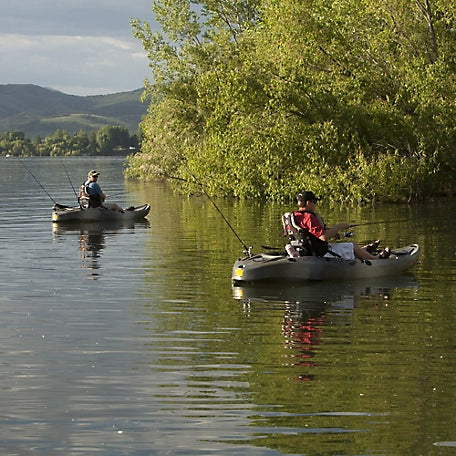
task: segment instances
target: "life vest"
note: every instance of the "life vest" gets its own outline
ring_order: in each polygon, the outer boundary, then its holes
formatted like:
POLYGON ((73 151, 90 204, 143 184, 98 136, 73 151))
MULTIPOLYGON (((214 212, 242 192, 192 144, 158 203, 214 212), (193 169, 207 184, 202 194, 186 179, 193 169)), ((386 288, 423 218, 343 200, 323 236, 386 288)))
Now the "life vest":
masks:
POLYGON ((81 185, 79 189, 78 202, 81 208, 81 209, 94 208, 98 207, 102 205, 102 201, 99 195, 90 195, 88 191, 88 185, 86 181, 85 183, 81 185))
MULTIPOLYGON (((320 239, 298 224, 295 219, 295 212, 287 212, 282 217, 282 222, 284 230, 284 235, 288 237, 290 244, 296 247, 301 257, 302 256, 308 255, 317 256, 324 256, 329 250, 328 243, 320 239)), ((313 212, 305 211, 310 213, 315 215, 313 212)))

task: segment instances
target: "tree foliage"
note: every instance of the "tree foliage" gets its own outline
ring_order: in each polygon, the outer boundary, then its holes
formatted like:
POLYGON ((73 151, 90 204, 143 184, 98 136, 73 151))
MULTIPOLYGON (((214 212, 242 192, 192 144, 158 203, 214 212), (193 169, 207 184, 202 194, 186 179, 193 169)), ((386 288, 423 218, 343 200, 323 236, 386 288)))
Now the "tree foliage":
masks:
POLYGON ((105 154, 111 152, 117 148, 124 149, 122 150, 128 149, 130 142, 129 130, 125 127, 119 126, 105 126, 96 131, 96 142, 99 150, 101 154, 105 154))
POLYGON ((213 194, 281 199, 290 197, 305 186, 334 201, 401 200, 454 189, 456 131, 453 120, 456 113, 455 94, 456 8, 450 0, 428 0, 380 2, 369 0, 254 0, 218 1, 156 0, 154 10, 163 32, 154 34, 146 22, 133 21, 134 34, 142 40, 149 57, 153 81, 145 87, 151 100, 148 114, 142 123, 143 137, 141 153, 130 158, 129 175, 149 178, 172 175, 204 183, 205 190, 213 194))
POLYGON ((140 145, 137 136, 130 137, 127 128, 119 126, 104 126, 100 130, 92 132, 89 136, 84 129, 72 135, 65 130, 57 130, 54 134, 44 138, 36 137, 33 141, 25 137, 24 133, 20 131, 16 131, 0 133, 0 155, 5 156, 68 156, 91 155, 110 155, 118 151, 126 152, 130 146, 136 148, 140 145))

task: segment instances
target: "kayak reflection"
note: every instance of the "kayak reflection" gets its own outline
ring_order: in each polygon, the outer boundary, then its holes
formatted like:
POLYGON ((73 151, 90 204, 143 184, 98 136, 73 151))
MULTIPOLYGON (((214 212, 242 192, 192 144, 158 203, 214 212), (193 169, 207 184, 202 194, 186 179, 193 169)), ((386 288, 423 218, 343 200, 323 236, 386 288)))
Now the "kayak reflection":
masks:
POLYGON ((322 345, 327 344, 331 334, 337 333, 335 327, 344 328, 352 325, 354 309, 361 304, 361 299, 368 300, 368 308, 372 304, 376 307, 389 306, 395 290, 404 289, 415 291, 420 287, 414 276, 410 274, 395 277, 365 281, 357 281, 341 283, 310 282, 304 285, 296 286, 289 286, 271 283, 260 286, 253 285, 233 286, 233 296, 242 302, 246 313, 250 316, 254 313, 267 312, 271 309, 278 310, 277 304, 283 309, 282 332, 286 353, 282 356, 286 357, 288 366, 293 366, 292 377, 296 380, 305 382, 314 380, 321 358, 322 345), (328 331, 331 326, 332 330, 328 331))
POLYGON ((53 224, 53 233, 55 236, 74 235, 78 236, 78 243, 81 259, 81 265, 83 269, 88 271, 90 279, 95 280, 99 277, 100 261, 103 251, 106 247, 106 235, 113 236, 124 230, 132 230, 137 226, 150 227, 149 221, 146 219, 139 221, 132 221, 129 223, 96 223, 96 222, 81 224, 53 224))
POLYGON ((306 282, 302 285, 287 284, 270 282, 261 285, 252 283, 234 283, 232 289, 234 298, 243 301, 245 305, 256 301, 258 302, 275 301, 289 303, 300 303, 320 306, 335 303, 348 297, 354 298, 364 295, 382 295, 387 299, 392 291, 399 288, 404 289, 417 289, 419 286, 418 282, 413 274, 404 274, 394 277, 386 277, 374 279, 358 280, 339 282, 306 282))

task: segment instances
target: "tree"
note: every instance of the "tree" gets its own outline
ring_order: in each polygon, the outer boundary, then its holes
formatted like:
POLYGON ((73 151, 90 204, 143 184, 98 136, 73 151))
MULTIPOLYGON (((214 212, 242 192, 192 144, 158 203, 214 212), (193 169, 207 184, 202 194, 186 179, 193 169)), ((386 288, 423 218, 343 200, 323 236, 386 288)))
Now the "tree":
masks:
POLYGON ((34 153, 34 148, 32 142, 27 138, 26 138, 24 133, 20 131, 11 131, 9 132, 0 133, 0 155, 5 156, 9 155, 18 157, 23 156, 32 156, 34 153))
POLYGON ((116 148, 127 149, 129 148, 130 136, 127 128, 119 126, 106 126, 99 129, 96 134, 96 141, 101 154, 112 153, 116 148))
POLYGON ((162 24, 163 34, 152 32, 148 23, 136 20, 131 23, 136 37, 141 39, 150 59, 154 83, 146 85, 147 94, 151 100, 149 115, 143 120, 142 137, 142 150, 144 155, 139 158, 141 170, 147 175, 155 175, 159 173, 184 172, 182 157, 194 146, 202 143, 208 118, 214 109, 212 92, 217 89, 217 82, 229 65, 231 57, 236 59, 237 37, 251 26, 256 16, 257 1, 220 1, 192 2, 185 0, 166 0, 155 2, 153 7, 157 20, 162 24), (145 155, 151 159, 142 160, 145 155))
POLYGON ((152 103, 143 124, 142 154, 131 157, 129 175, 180 175, 190 180, 195 174, 211 193, 249 197, 288 198, 306 185, 331 199, 341 201, 371 201, 379 198, 396 200, 452 188, 455 157, 456 130, 453 124, 456 108, 454 101, 455 88, 455 8, 449 0, 420 0, 412 4, 405 0, 391 2, 319 0, 308 1, 268 0, 249 2, 166 0, 153 4, 164 34, 152 33, 147 23, 133 22, 134 33, 142 40, 151 62, 154 81, 146 87, 152 103))

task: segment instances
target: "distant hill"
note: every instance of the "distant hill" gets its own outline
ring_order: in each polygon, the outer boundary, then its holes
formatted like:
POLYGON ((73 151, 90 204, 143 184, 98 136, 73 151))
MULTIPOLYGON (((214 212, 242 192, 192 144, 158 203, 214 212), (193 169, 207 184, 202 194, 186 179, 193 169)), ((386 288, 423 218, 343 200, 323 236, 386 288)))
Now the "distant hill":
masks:
POLYGON ((131 136, 137 132, 139 122, 147 110, 147 104, 139 101, 143 89, 106 95, 88 96, 80 96, 68 95, 58 91, 44 88, 35 85, 9 84, 0 86, 0 132, 9 131, 23 131, 28 138, 32 139, 38 136, 44 137, 52 134, 59 129, 64 129, 70 133, 74 133, 82 129, 88 132, 97 130, 106 125, 117 125, 127 127, 131 136))

